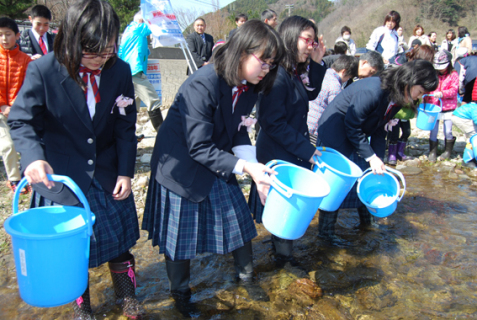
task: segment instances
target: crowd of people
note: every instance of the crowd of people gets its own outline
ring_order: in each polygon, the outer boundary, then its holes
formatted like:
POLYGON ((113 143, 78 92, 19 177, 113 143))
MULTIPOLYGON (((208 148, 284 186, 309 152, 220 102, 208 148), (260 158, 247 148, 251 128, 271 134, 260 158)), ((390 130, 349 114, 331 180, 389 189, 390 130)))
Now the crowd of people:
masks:
MULTIPOLYGON (((151 162, 151 174, 142 226, 164 257, 172 297, 178 310, 188 318, 199 313, 191 300, 190 263, 200 253, 232 254, 238 283, 246 289, 252 299, 264 301, 270 299, 257 283, 254 274, 252 241, 257 235, 255 224, 260 222, 274 170, 264 164, 277 158, 309 170, 320 154, 316 146, 332 147, 364 170, 370 167, 375 174, 383 174, 387 140, 389 165, 405 158, 405 147, 410 134, 410 121, 422 96, 429 95, 431 104, 442 100, 446 150, 439 158, 449 159, 455 139, 452 134, 452 123, 464 128, 468 138, 475 134, 477 115, 472 103, 456 110, 458 94, 463 97, 463 104, 477 101, 477 57, 469 55, 469 36, 466 27, 459 27, 458 36, 450 29, 439 50, 434 31, 426 37, 423 26, 417 25, 407 44, 404 39, 398 11, 389 11, 382 25, 374 30, 367 45, 368 52, 355 58, 356 46, 349 27, 344 26, 335 44, 335 53, 326 57, 326 48, 315 23, 305 17, 291 16, 278 23, 276 13, 269 9, 263 12, 261 20, 249 20, 245 14, 236 15, 236 25, 227 41, 219 40, 215 45, 212 37, 205 33, 206 23, 202 17, 194 21, 194 32, 186 39, 195 65, 179 90, 165 120, 160 113, 160 100, 146 77, 148 49, 146 38, 151 32, 139 11, 126 29, 119 47, 119 18, 109 3, 101 0, 82 0, 69 7, 54 40, 47 32, 51 14, 46 6, 36 5, 31 12, 32 29, 21 34, 14 20, 0 17, 0 66, 1 146, 9 183, 13 191, 21 177, 17 152, 21 154, 21 171, 33 188, 30 207, 80 204, 68 187, 48 181, 47 174, 67 175, 76 182, 85 195, 96 217, 88 267, 94 268, 108 262, 116 297, 121 302, 124 316, 139 320, 145 313, 136 296, 135 258, 130 252, 139 237, 139 224, 131 187, 138 140, 135 129, 139 101, 144 102, 157 135, 151 162), (235 177, 245 173, 253 178, 248 204, 235 177), (261 129, 253 146, 249 133, 258 120, 261 129), (250 117, 254 106, 257 110, 257 120, 250 117)), ((376 222, 352 189, 338 210, 319 212, 319 239, 326 245, 348 245, 334 231, 340 208, 356 208, 362 229, 377 228, 376 222)), ((293 241, 272 235, 272 248, 278 268, 287 264, 300 265, 293 257, 293 241)), ((94 319, 88 288, 73 304, 74 319, 94 319)), ((429 135, 430 161, 436 161, 438 125, 429 135)))

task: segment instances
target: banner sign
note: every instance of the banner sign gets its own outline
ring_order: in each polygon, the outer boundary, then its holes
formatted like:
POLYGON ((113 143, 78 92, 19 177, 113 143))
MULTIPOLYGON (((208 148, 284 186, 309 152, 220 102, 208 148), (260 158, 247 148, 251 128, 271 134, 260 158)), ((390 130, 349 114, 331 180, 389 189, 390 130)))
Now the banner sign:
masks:
POLYGON ((161 46, 172 46, 178 43, 185 41, 169 0, 141 0, 141 9, 143 14, 143 18, 146 20, 153 35, 153 40, 152 44, 153 48, 161 46))

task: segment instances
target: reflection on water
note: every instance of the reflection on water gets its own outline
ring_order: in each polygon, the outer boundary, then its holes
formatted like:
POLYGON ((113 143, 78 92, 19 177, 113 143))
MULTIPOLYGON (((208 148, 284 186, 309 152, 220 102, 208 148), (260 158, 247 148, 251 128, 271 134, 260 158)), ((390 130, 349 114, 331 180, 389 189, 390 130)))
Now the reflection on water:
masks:
MULTIPOLYGON (((286 265, 277 269, 270 249, 270 234, 259 225, 259 237, 253 242, 255 262, 260 285, 270 296, 269 302, 255 302, 250 299, 245 289, 234 283, 233 256, 203 255, 192 261, 192 281, 193 299, 202 313, 200 319, 388 319, 477 319, 477 249, 476 213, 477 191, 472 185, 472 180, 459 177, 452 171, 432 167, 422 169, 424 173, 407 177, 407 194, 392 216, 378 220, 380 229, 364 232, 357 228, 359 220, 355 210, 346 210, 340 213, 337 229, 339 235, 352 242, 354 246, 343 248, 325 246, 316 239, 318 220, 316 216, 304 237, 296 241, 294 255, 301 266, 286 265)), ((174 308, 168 292, 168 284, 163 257, 146 240, 148 235, 144 232, 134 251, 137 263, 138 296, 149 313, 148 319, 180 319, 180 315, 174 308)), ((10 256, 3 259, 0 277, 0 319, 71 319, 70 306, 46 309, 34 308, 19 299, 13 260, 10 256)), ((92 303, 98 319, 124 319, 119 308, 114 305, 113 291, 108 268, 104 265, 90 271, 92 303)))

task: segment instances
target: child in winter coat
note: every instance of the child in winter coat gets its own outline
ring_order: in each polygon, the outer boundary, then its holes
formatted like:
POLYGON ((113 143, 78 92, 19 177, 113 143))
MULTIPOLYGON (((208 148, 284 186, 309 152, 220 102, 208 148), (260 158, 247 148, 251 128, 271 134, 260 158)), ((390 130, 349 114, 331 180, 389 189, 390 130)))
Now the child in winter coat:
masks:
POLYGON ((447 51, 443 50, 436 53, 434 60, 434 68, 438 71, 439 83, 438 87, 435 91, 431 92, 432 97, 425 98, 426 102, 439 105, 439 97, 442 102, 442 111, 434 128, 430 133, 429 144, 430 148, 429 157, 428 156, 429 161, 434 162, 437 160, 437 144, 438 146, 437 136, 439 128, 439 120, 444 120, 445 152, 439 156, 439 160, 449 159, 455 143, 456 139, 452 134, 452 113, 457 107, 457 98, 459 83, 458 73, 453 68, 451 63, 452 55, 447 51))

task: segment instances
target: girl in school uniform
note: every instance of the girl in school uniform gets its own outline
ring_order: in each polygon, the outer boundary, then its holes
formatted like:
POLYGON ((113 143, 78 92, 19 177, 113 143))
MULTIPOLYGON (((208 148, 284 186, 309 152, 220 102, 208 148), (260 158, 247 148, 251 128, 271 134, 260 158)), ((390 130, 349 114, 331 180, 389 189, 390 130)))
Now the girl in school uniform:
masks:
MULTIPOLYGON (((144 312, 135 297, 135 261, 129 251, 139 237, 139 228, 134 199, 131 190, 131 179, 134 175, 134 170, 137 142, 135 136, 136 110, 134 103, 134 91, 129 65, 115 57, 120 23, 118 17, 109 3, 98 0, 82 0, 69 8, 60 26, 54 45, 54 52, 30 64, 25 80, 8 120, 16 148, 21 154, 21 163, 25 176, 33 186, 32 207, 57 204, 77 205, 78 201, 72 192, 61 184, 48 181, 46 174, 57 174, 69 176, 83 191, 96 217, 90 248, 89 268, 94 268, 108 261, 117 300, 121 301, 124 315, 132 319, 139 319, 144 312)), ((74 319, 94 319, 90 304, 89 288, 73 303, 74 319)))
MULTIPOLYGON (((278 30, 283 40, 286 52, 285 56, 278 68, 277 78, 270 93, 263 96, 257 104, 261 129, 256 143, 257 149, 257 158, 259 162, 266 163, 274 159, 280 159, 310 169, 315 154, 321 155, 310 142, 307 120, 309 102, 317 98, 326 70, 321 64, 325 49, 321 39, 317 42, 317 29, 314 23, 300 16, 292 16, 283 21, 278 30), (309 66, 308 75, 306 72, 309 66)), ((283 239, 272 235, 273 247, 275 251, 277 264, 280 265, 289 261, 293 263, 292 252, 293 241, 283 239)), ((256 184, 252 183, 249 201, 249 206, 255 217, 256 222, 262 222, 263 206, 258 193, 256 184)))
POLYGON ((252 20, 243 25, 228 42, 216 49, 212 63, 200 69, 186 80, 180 88, 164 122, 158 133, 151 162, 151 180, 148 191, 142 228, 147 230, 154 246, 159 245, 159 252, 165 255, 167 272, 172 295, 180 312, 189 317, 195 310, 190 301, 190 262, 197 254, 207 252, 225 254, 232 252, 237 277, 245 286, 252 281, 253 271, 251 241, 257 234, 251 215, 234 174, 248 173, 258 185, 263 202, 268 191, 269 179, 264 173, 274 172, 258 162, 247 132, 252 120, 247 118, 256 102, 259 91, 269 93, 277 72, 276 64, 280 61, 282 54, 282 44, 278 34, 270 27, 260 21, 252 20))
MULTIPOLYGON (((415 109, 415 101, 427 93, 437 88, 439 80, 431 62, 419 59, 395 68, 390 68, 382 72, 380 76, 363 79, 351 85, 333 100, 320 119, 318 126, 318 140, 317 144, 335 149, 355 163, 363 170, 371 167, 373 173, 382 174, 385 169, 383 162, 385 150, 385 139, 386 135, 385 126, 405 104, 415 109)), ((319 221, 319 237, 333 245, 347 244, 348 243, 335 235, 335 225, 340 209, 332 212, 320 210, 319 221)), ((356 183, 339 208, 356 208, 360 217, 360 228, 367 229, 375 225, 372 217, 367 209, 357 196, 356 183)))

